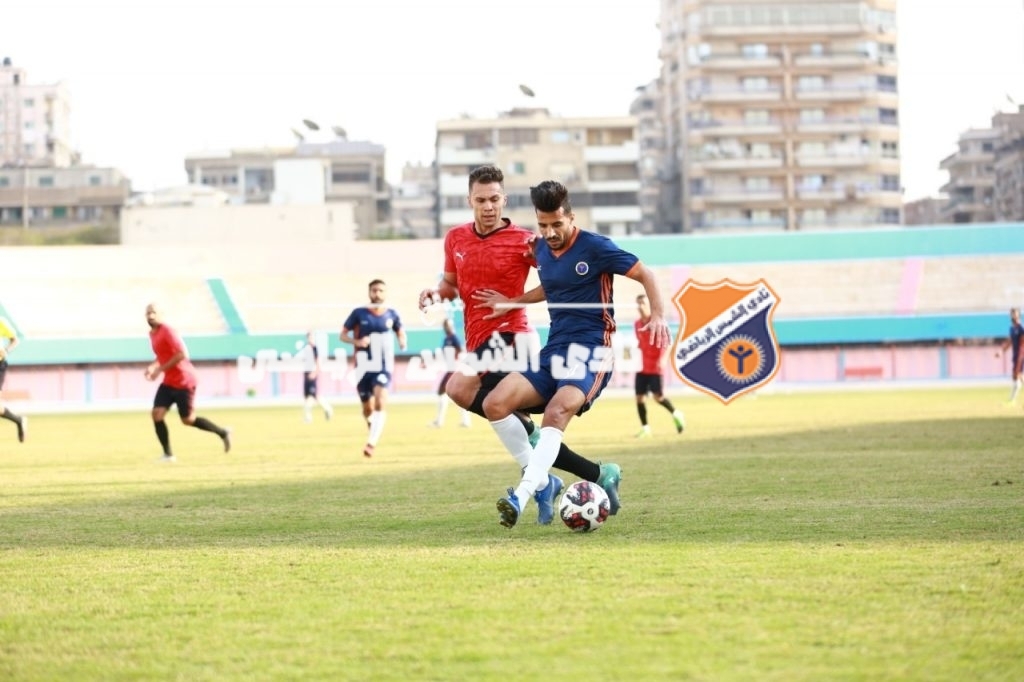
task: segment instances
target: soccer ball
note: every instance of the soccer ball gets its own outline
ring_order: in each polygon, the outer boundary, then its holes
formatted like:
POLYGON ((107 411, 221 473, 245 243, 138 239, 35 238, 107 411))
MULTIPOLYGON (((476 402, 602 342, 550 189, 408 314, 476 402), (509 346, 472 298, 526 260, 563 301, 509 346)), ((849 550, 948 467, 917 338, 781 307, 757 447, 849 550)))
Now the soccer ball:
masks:
POLYGON ((588 481, 579 481, 567 487, 561 498, 559 505, 559 513, 566 526, 575 532, 590 532, 599 529, 608 517, 610 512, 610 503, 607 493, 598 484, 588 481))

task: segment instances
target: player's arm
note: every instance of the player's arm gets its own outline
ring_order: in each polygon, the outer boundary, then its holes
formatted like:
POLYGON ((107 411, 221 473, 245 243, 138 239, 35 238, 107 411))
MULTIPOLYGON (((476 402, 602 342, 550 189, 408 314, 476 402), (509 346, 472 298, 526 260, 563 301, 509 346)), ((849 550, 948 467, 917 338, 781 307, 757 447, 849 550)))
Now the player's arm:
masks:
POLYGON ((0 323, 0 331, 7 340, 6 347, 0 345, 0 360, 2 360, 18 345, 19 340, 15 332, 9 327, 0 323))
POLYGON ((356 348, 369 346, 369 341, 368 337, 358 338, 355 335, 356 330, 347 327, 343 327, 340 334, 339 338, 341 342, 351 344, 356 348))
POLYGON ((445 272, 437 287, 433 289, 425 289, 420 292, 419 299, 419 308, 422 312, 431 305, 440 301, 449 301, 454 300, 459 297, 457 286, 456 272, 445 272))
POLYGON ((492 308, 492 312, 487 315, 482 319, 492 319, 502 316, 512 309, 523 308, 531 304, 546 301, 546 294, 540 284, 514 298, 510 298, 495 290, 489 289, 484 289, 474 292, 472 296, 475 302, 475 308, 492 308))
POLYGON ((650 318, 646 325, 642 326, 639 331, 648 333, 651 344, 658 348, 665 348, 670 344, 669 328, 664 312, 664 304, 653 271, 641 262, 639 260, 625 275, 631 279, 640 283, 643 287, 650 304, 651 314, 650 318))

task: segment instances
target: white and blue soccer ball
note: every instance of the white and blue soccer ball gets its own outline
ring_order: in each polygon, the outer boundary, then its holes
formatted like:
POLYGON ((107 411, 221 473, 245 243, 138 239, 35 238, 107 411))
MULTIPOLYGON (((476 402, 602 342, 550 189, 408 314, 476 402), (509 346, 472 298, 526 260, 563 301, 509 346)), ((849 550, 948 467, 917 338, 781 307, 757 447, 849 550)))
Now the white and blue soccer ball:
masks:
POLYGON ((606 492, 596 483, 585 481, 579 481, 567 487, 562 496, 559 505, 559 514, 566 526, 575 532, 591 532, 600 528, 607 519, 610 513, 610 501, 606 492))

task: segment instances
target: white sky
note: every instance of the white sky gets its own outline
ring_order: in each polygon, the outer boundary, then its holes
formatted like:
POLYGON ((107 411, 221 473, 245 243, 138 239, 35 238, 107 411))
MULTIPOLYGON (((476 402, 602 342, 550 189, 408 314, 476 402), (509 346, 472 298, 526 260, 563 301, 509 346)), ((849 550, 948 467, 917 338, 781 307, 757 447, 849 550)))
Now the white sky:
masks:
MULTIPOLYGON (((389 180, 396 181, 403 162, 432 160, 436 120, 467 114, 490 117, 513 106, 547 106, 556 116, 626 115, 637 88, 658 76, 659 0, 0 0, 0 53, 27 69, 29 83, 66 82, 72 97, 72 141, 87 163, 117 167, 127 174, 138 191, 185 182, 184 155, 205 150, 292 143, 291 129, 308 117, 325 127, 340 123, 352 138, 386 145, 389 180), (518 83, 528 84, 538 95, 532 100, 518 93, 518 83)), ((963 129, 986 126, 995 110, 1011 110, 1007 95, 1024 104, 1024 0, 898 0, 902 172, 907 200, 935 194, 946 177, 937 167, 963 129)))

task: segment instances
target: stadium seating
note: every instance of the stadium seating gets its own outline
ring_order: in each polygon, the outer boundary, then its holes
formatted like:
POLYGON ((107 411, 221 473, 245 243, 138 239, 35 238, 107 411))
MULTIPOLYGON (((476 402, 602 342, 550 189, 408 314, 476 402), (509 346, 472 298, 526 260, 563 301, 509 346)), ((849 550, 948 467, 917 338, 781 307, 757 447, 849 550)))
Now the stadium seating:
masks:
MULTIPOLYGON (((353 307, 366 304, 367 283, 378 276, 388 282, 388 304, 398 309, 410 328, 426 326, 415 305, 420 290, 438 280, 442 264, 441 240, 318 245, 246 245, 239 247, 30 247, 0 251, 0 306, 25 336, 59 338, 144 335, 143 307, 150 301, 159 302, 175 325, 185 334, 224 334, 233 318, 220 312, 226 296, 217 301, 208 282, 219 281, 248 333, 300 333, 308 329, 337 330, 353 307)), ((938 313, 998 312, 1024 304, 1024 247, 1018 252, 961 255, 897 254, 882 257, 761 262, 674 264, 651 263, 661 289, 669 297, 688 279, 710 284, 726 278, 742 284, 764 279, 782 299, 775 319, 938 313)), ((643 289, 630 279, 616 281, 616 306, 620 323, 635 319, 634 297, 643 289)), ((543 305, 530 308, 529 317, 539 327, 549 322, 543 305)))

